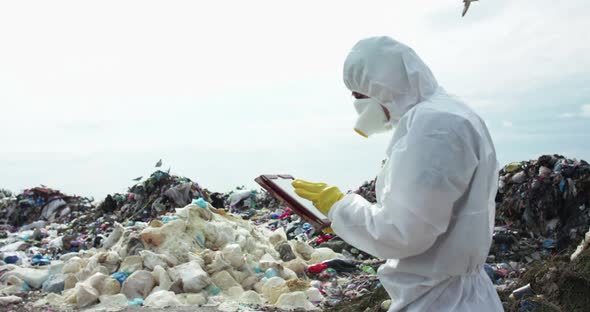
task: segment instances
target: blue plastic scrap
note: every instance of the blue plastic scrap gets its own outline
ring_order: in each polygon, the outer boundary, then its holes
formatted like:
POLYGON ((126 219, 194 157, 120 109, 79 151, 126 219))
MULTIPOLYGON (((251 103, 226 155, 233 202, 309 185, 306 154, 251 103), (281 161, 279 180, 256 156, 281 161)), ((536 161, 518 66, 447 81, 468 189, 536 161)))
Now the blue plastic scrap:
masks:
POLYGON ((216 286, 212 284, 211 284, 206 287, 206 291, 211 295, 215 296, 219 294, 220 293, 220 289, 216 286))
POLYGON ((485 265, 484 263, 484 269, 486 273, 490 279, 490 280, 494 281, 494 277, 495 273, 494 270, 492 266, 486 263, 485 265))
POLYGON ((202 233, 198 233, 196 237, 197 241, 197 242, 201 248, 205 248, 205 241, 203 237, 203 234, 202 233))
POLYGON ((37 265, 42 266, 51 264, 51 258, 46 256, 40 255, 42 254, 37 254, 32 257, 31 264, 33 265, 37 265))
POLYGON ((127 279, 130 274, 130 273, 124 271, 120 271, 111 275, 111 277, 117 280, 121 284, 127 279))
POLYGON ((18 262, 20 258, 18 256, 14 255, 12 256, 7 256, 4 258, 4 262, 7 264, 14 264, 18 262))
POLYGON ((534 302, 527 300, 522 300, 520 303, 520 307, 519 312, 531 312, 535 310, 536 306, 534 302))
POLYGON ((265 276, 268 280, 269 279, 273 277, 277 277, 279 274, 278 270, 274 268, 270 268, 265 271, 265 276))
POLYGON ((201 197, 202 198, 195 199, 193 202, 193 204, 200 206, 202 208, 207 208, 208 206, 207 202, 201 197))
POLYGON ((561 192, 563 193, 565 189, 567 183, 566 180, 561 180, 559 184, 560 193, 561 192))
POLYGON ((502 243, 500 246, 500 251, 503 252, 508 252, 509 250, 509 248, 507 244, 506 243, 502 243))
POLYGON ((30 291, 31 289, 31 288, 28 283, 24 282, 21 288, 22 291, 30 291))
POLYGON ((550 249, 556 248, 555 247, 556 245, 556 241, 552 239, 546 239, 543 243, 543 248, 550 249))
POLYGON ((138 306, 143 305, 144 301, 144 299, 140 298, 134 298, 134 299, 129 301, 128 304, 130 306, 138 306))
POLYGON ((177 216, 164 216, 160 217, 160 219, 164 224, 165 222, 165 224, 175 220, 177 220, 180 218, 177 216))

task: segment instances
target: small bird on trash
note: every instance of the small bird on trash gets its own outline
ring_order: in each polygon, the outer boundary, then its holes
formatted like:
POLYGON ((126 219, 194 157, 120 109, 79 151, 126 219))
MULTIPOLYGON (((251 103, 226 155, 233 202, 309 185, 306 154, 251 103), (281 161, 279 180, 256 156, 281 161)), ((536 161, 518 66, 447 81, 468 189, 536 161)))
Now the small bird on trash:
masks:
POLYGON ((464 8, 462 13, 462 17, 464 17, 468 10, 471 4, 471 2, 475 1, 479 1, 477 0, 463 0, 464 4, 464 8))
POLYGON ((162 165, 162 159, 161 159, 156 163, 155 167, 161 167, 162 165))
POLYGON ((138 177, 132 180, 135 181, 139 181, 143 178, 142 177, 143 176, 138 177))

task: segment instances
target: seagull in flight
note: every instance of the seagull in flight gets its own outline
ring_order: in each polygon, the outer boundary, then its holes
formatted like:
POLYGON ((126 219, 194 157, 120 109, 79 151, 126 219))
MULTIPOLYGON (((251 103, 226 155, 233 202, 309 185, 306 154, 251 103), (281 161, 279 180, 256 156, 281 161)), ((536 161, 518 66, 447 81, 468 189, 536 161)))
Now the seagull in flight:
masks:
POLYGON ((475 1, 479 1, 477 0, 463 0, 464 4, 464 8, 463 10, 462 17, 464 17, 468 10, 471 4, 471 2, 475 1))

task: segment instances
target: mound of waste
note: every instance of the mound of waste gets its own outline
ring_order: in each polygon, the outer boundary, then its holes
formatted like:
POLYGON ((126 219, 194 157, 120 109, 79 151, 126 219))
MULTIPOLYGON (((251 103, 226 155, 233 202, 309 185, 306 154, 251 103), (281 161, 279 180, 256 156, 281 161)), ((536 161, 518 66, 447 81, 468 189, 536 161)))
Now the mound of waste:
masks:
POLYGON ((499 188, 496 200, 496 228, 486 270, 496 285, 507 311, 587 311, 588 285, 580 282, 587 278, 585 268, 590 266, 589 258, 585 249, 589 238, 587 233, 590 226, 590 165, 582 160, 568 159, 560 155, 544 155, 535 160, 507 164, 500 172, 499 188), (572 277, 578 275, 579 279, 572 277))
POLYGON ((20 194, 14 194, 5 190, 0 190, 0 223, 16 227, 42 220, 48 223, 59 222, 68 222, 77 217, 84 214, 93 207, 92 204, 93 199, 79 196, 69 196, 62 193, 60 191, 45 187, 36 187, 24 191, 20 194))
POLYGON ((276 199, 266 192, 260 192, 256 190, 247 190, 242 186, 227 194, 216 192, 211 192, 200 187, 198 183, 192 181, 188 178, 175 175, 159 170, 151 174, 149 178, 130 187, 126 194, 117 193, 107 196, 97 209, 100 213, 113 214, 115 219, 120 222, 127 221, 147 221, 158 216, 171 212, 178 207, 184 207, 196 199, 202 198, 211 204, 214 208, 223 209, 227 208, 232 212, 239 214, 246 218, 252 217, 257 209, 264 208, 273 210, 286 208, 276 199))
POLYGON ((376 183, 376 179, 369 182, 366 182, 356 190, 353 192, 361 196, 371 203, 376 203, 376 189, 375 191, 376 183))
MULTIPOLYGON (((149 178, 130 187, 126 193, 109 195, 96 207, 90 198, 69 196, 45 187, 29 189, 18 195, 0 190, 0 214, 2 221, 0 236, 0 307, 16 310, 38 309, 116 311, 130 306, 163 307, 210 305, 226 311, 268 310, 384 311, 391 302, 376 276, 376 269, 382 262, 345 243, 335 235, 319 232, 267 193, 240 187, 229 193, 212 193, 187 178, 156 170, 149 178)), ((535 160, 508 164, 500 171, 495 230, 492 244, 485 268, 508 311, 588 311, 590 252, 590 167, 587 162, 568 159, 559 155, 544 155, 535 160)), ((355 192, 375 203, 375 180, 362 184, 355 192)))
POLYGON ((173 211, 178 207, 183 207, 191 203, 193 199, 203 197, 204 193, 198 184, 185 177, 176 176, 166 172, 158 170, 151 174, 151 176, 145 180, 130 187, 126 194, 117 193, 113 195, 108 195, 98 208, 102 212, 115 215, 116 220, 121 221, 127 220, 136 221, 147 221, 160 215, 173 211))
POLYGON ((568 159, 558 155, 545 155, 533 161, 512 163, 504 167, 500 172, 499 189, 497 199, 497 225, 508 227, 512 230, 516 230, 553 240, 545 244, 559 251, 578 244, 590 225, 590 188, 590 166, 587 162, 568 159))
MULTIPOLYGON (((222 304, 226 306, 253 305, 269 305, 285 309, 299 308, 313 311, 326 297, 354 295, 357 288, 350 286, 352 279, 367 286, 376 283, 373 267, 349 260, 328 248, 314 248, 302 241, 288 239, 282 228, 272 232, 233 215, 222 213, 210 205, 190 204, 169 214, 154 219, 148 223, 140 222, 127 226, 116 223, 114 231, 103 242, 101 247, 63 254, 57 261, 6 264, 0 267, 0 281, 6 286, 0 290, 4 295, 15 295, 27 289, 41 289, 50 294, 37 302, 37 306, 51 306, 57 308, 83 308, 91 306, 96 309, 124 307, 131 305, 142 305, 150 307, 160 307, 202 304, 222 304), (317 280, 311 279, 315 275, 317 280)), ((28 259, 26 247, 18 234, 6 239, 16 241, 0 249, 4 254, 13 252, 21 259, 28 259)))
MULTIPOLYGON (((62 220, 36 220, 26 225, 7 224, 0 242, 0 305, 18 310, 51 308, 56 309, 120 310, 130 306, 164 307, 202 305, 210 305, 232 311, 238 309, 261 309, 271 310, 292 309, 315 310, 334 305, 346 299, 370 293, 379 286, 374 272, 381 262, 349 246, 334 235, 322 234, 266 193, 239 189, 228 194, 210 193, 188 179, 157 171, 146 180, 130 187, 128 193, 110 195, 98 206, 89 205, 85 212, 62 220), (175 208, 181 202, 184 208, 175 208), (221 208, 212 206, 215 201, 221 208)), ((13 195, 4 190, 1 203, 14 202, 13 195)))

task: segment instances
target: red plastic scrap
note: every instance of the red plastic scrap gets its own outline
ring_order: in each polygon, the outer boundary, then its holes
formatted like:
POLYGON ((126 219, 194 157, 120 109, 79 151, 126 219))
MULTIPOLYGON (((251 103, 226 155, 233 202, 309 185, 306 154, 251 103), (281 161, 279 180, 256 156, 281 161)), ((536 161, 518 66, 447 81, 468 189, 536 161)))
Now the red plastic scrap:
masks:
POLYGON ((334 236, 327 234, 322 236, 321 236, 316 239, 316 243, 319 244, 332 240, 334 237, 334 236))
POLYGON ((318 263, 320 264, 316 264, 309 267, 308 270, 310 273, 317 274, 322 272, 328 268, 328 265, 323 263, 318 263))

